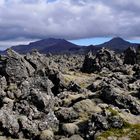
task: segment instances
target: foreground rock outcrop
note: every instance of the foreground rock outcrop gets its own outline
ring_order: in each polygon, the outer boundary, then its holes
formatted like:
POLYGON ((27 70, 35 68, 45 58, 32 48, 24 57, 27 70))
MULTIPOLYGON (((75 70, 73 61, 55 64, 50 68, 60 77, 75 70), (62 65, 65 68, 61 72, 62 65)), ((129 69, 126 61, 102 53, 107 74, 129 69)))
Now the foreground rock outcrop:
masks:
POLYGON ((104 67, 110 70, 113 70, 118 67, 122 65, 122 61, 114 52, 109 50, 105 48, 102 48, 102 49, 98 51, 96 55, 94 56, 90 53, 86 56, 84 61, 83 66, 81 70, 82 70, 82 72, 92 73, 94 72, 98 72, 102 70, 103 67, 104 69, 104 67))
POLYGON ((129 48, 122 54, 117 54, 110 50, 103 48, 95 55, 90 52, 86 56, 73 54, 63 55, 46 55, 38 53, 36 50, 25 55, 21 55, 10 49, 6 51, 8 55, 0 57, 0 139, 7 140, 21 139, 36 140, 92 140, 117 139, 121 140, 128 139, 139 139, 140 131, 140 75, 139 48, 136 50, 129 48))

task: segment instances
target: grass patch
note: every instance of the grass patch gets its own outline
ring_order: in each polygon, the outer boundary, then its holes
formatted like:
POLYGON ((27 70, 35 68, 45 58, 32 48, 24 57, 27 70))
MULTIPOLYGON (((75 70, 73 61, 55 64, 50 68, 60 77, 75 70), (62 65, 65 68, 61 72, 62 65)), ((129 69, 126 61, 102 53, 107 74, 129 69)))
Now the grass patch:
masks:
POLYGON ((130 124, 126 122, 124 122, 124 126, 120 129, 116 128, 111 128, 108 130, 102 133, 97 139, 98 140, 102 140, 102 138, 103 138, 107 139, 109 136, 113 136, 119 138, 127 136, 128 137, 132 140, 140 140, 140 124, 130 124))
POLYGON ((118 116, 119 113, 117 113, 119 112, 114 109, 110 107, 109 106, 108 110, 111 114, 111 116, 118 116))
POLYGON ((87 84, 86 86, 86 83, 81 83, 78 85, 82 88, 86 88, 87 84))
POLYGON ((69 82, 72 81, 72 79, 68 77, 64 77, 64 82, 67 84, 71 83, 69 82))
POLYGON ((10 84, 7 88, 7 90, 13 92, 17 90, 18 89, 16 84, 10 84))

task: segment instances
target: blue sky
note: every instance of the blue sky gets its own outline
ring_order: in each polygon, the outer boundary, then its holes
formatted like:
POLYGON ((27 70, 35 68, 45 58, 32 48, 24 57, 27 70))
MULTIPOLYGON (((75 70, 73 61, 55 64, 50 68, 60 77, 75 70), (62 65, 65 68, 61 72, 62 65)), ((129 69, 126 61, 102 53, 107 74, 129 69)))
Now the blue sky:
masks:
POLYGON ((110 40, 111 38, 112 37, 105 38, 107 37, 98 37, 94 38, 90 38, 84 39, 73 40, 69 40, 69 41, 78 45, 91 45, 91 44, 95 45, 103 43, 110 40))
POLYGON ((47 38, 62 38, 68 40, 70 40, 74 43, 81 45, 99 44, 109 40, 113 37, 119 36, 123 38, 132 42, 140 43, 140 27, 139 29, 140 21, 140 13, 139 15, 140 7, 140 0, 106 0, 108 1, 102 0, 0 0, 0 50, 14 45, 23 44, 27 44, 32 41, 47 38))
MULTIPOLYGON (((90 45, 92 45, 90 44, 95 45, 101 44, 108 41, 112 39, 112 37, 96 37, 94 38, 81 39, 75 40, 69 40, 69 41, 78 45, 87 45, 85 46, 90 45)), ((134 43, 140 43, 140 40, 138 39, 125 39, 128 41, 134 43)))

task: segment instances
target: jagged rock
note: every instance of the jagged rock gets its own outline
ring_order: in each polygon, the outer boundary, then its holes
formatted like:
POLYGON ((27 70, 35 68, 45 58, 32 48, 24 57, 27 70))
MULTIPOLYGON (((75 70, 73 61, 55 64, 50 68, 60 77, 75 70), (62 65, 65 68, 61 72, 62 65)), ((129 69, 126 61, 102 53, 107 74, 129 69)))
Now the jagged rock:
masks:
POLYGON ((4 133, 10 136, 17 137, 18 137, 19 128, 19 124, 16 118, 18 117, 7 110, 0 110, 0 122, 2 129, 4 133))
POLYGON ((7 88, 7 82, 5 77, 4 76, 0 76, 0 88, 4 90, 7 88))
POLYGON ((135 78, 136 77, 138 79, 140 79, 140 65, 134 65, 133 69, 135 73, 133 74, 135 78))
POLYGON ((93 92, 97 91, 97 90, 101 89, 102 84, 101 86, 102 83, 102 79, 98 80, 97 80, 87 87, 87 89, 93 92))
POLYGON ((41 70, 45 68, 51 69, 55 69, 53 70, 57 69, 57 65, 58 64, 54 63, 53 59, 51 62, 48 58, 49 57, 44 56, 46 55, 41 54, 37 51, 32 51, 31 53, 27 53, 27 56, 26 54, 25 59, 37 70, 35 71, 41 70))
POLYGON ((6 96, 6 92, 2 89, 0 87, 0 99, 1 99, 6 96))
POLYGON ((124 64, 123 66, 124 54, 116 54, 112 51, 102 48, 95 56, 91 53, 86 56, 82 71, 87 73, 81 73, 79 69, 83 62, 84 55, 71 54, 63 55, 50 55, 48 56, 40 54, 36 51, 31 52, 25 56, 20 55, 12 50, 8 50, 8 56, 1 56, 0 61, 0 133, 4 139, 4 136, 20 139, 24 138, 31 139, 53 139, 57 140, 61 139, 72 140, 81 140, 85 139, 87 140, 94 139, 103 131, 111 128, 116 129, 122 129, 124 123, 123 120, 129 120, 128 123, 134 123, 139 125, 140 105, 139 99, 140 87, 139 89, 140 81, 140 68, 138 62, 138 49, 137 52, 137 64, 132 65, 124 64))
POLYGON ((68 122, 66 123, 71 122, 79 117, 78 113, 71 107, 72 108, 66 108, 62 107, 64 108, 60 108, 56 113, 57 118, 62 122, 68 122))
POLYGON ((20 87, 21 91, 23 94, 24 95, 26 96, 27 95, 30 93, 31 89, 39 89, 41 91, 45 91, 47 94, 52 96, 53 98, 53 95, 51 89, 53 86, 52 82, 47 78, 49 77, 43 76, 37 76, 39 75, 32 77, 25 80, 21 83, 20 87))
POLYGON ((82 90, 80 86, 72 81, 71 81, 68 86, 67 89, 69 91, 77 92, 81 92, 82 90))
POLYGON ((61 92, 66 88, 66 84, 64 78, 61 73, 57 71, 58 72, 54 71, 56 72, 49 72, 48 77, 52 82, 53 82, 54 86, 52 89, 52 93, 53 92, 55 96, 61 92))
POLYGON ((27 118, 26 116, 22 115, 18 117, 18 121, 20 125, 20 128, 22 132, 24 137, 28 138, 32 138, 37 135, 39 134, 38 125, 35 121, 32 120, 32 121, 27 118))
POLYGON ((124 55, 125 53, 124 58, 124 64, 129 64, 133 65, 136 64, 136 52, 135 48, 129 47, 126 51, 125 49, 124 55))
POLYGON ((83 65, 81 69, 82 72, 93 73, 91 72, 98 71, 100 68, 100 66, 98 62, 97 63, 94 57, 90 51, 85 57, 85 59, 83 65))
POLYGON ((116 128, 122 128, 123 124, 123 120, 118 116, 111 116, 108 120, 111 125, 111 127, 116 128))
POLYGON ((90 73, 97 72, 101 71, 103 67, 104 68, 105 67, 112 71, 113 70, 117 67, 121 66, 122 64, 122 60, 112 51, 105 48, 102 48, 100 51, 99 50, 94 58, 91 53, 86 56, 84 62, 84 63, 81 70, 82 70, 82 72, 90 73))
MULTIPOLYGON (((50 103, 50 99, 52 102, 51 98, 53 98, 49 95, 47 95, 44 91, 44 93, 36 89, 31 89, 30 91, 30 95, 28 95, 27 100, 28 98, 29 102, 31 102, 36 106, 38 110, 43 110, 48 107, 49 107, 50 103)), ((48 111, 49 113, 49 110, 48 111)))
POLYGON ((103 130, 107 130, 111 128, 117 128, 121 129, 123 127, 124 123, 122 118, 117 115, 112 115, 111 113, 104 110, 103 112, 96 114, 98 113, 94 113, 91 120, 89 121, 87 129, 88 133, 86 137, 89 139, 92 139, 98 132, 99 131, 103 130))
POLYGON ((5 75, 1 76, 0 87, 1 91, 0 96, 1 105, 0 114, 1 118, 0 121, 2 129, 2 132, 4 132, 6 136, 10 136, 19 138, 35 138, 40 132, 50 128, 54 129, 57 131, 59 123, 59 122, 55 116, 53 111, 54 107, 54 96, 52 92, 53 84, 49 79, 47 75, 39 75, 37 71, 28 61, 24 59, 24 57, 15 52, 10 49, 7 51, 8 55, 8 56, 5 63, 5 66, 3 66, 5 70, 5 75))
POLYGON ((140 46, 138 46, 136 54, 136 58, 137 64, 139 64, 140 66, 140 46))
POLYGON ((140 113, 140 102, 135 99, 137 98, 130 96, 132 95, 128 95, 120 93, 121 90, 115 88, 111 86, 107 86, 103 88, 100 94, 101 98, 104 102, 118 106, 120 108, 128 109, 134 114, 139 115, 140 113))
POLYGON ((10 49, 7 50, 8 58, 6 61, 6 70, 5 68, 6 73, 8 76, 10 81, 13 82, 20 82, 25 79, 32 75, 34 73, 34 69, 21 55, 10 49))

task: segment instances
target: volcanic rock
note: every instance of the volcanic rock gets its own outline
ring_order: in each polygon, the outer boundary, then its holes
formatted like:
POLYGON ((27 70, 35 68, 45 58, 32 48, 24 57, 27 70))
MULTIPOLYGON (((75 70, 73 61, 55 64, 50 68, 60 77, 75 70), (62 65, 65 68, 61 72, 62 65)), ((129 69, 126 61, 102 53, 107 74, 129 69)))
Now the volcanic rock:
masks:
POLYGON ((84 64, 83 65, 81 71, 84 72, 88 73, 99 72, 105 67, 110 70, 112 71, 113 70, 118 67, 122 65, 122 60, 112 51, 105 48, 102 48, 102 49, 98 51, 95 57, 90 53, 89 54, 85 56, 84 64))
POLYGON ((124 64, 129 64, 133 65, 136 64, 136 50, 134 48, 130 47, 126 50, 125 49, 124 55, 125 53, 124 58, 124 64))

